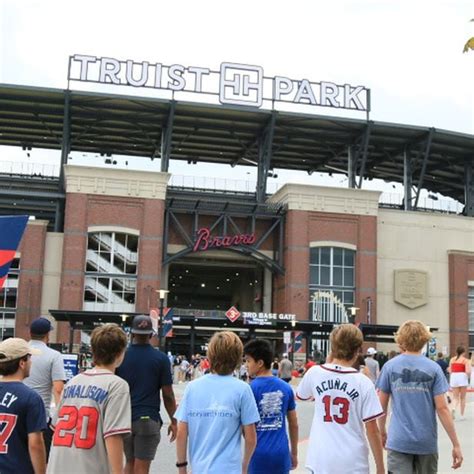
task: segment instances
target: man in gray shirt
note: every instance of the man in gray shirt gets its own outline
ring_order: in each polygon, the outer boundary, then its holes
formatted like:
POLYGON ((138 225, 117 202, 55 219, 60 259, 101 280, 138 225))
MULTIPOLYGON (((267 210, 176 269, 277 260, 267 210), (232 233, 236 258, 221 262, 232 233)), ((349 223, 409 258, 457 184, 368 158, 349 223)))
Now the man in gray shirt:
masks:
POLYGON ((49 425, 51 417, 50 411, 51 399, 52 394, 54 397, 55 405, 58 406, 60 401, 66 379, 62 357, 60 353, 48 347, 49 337, 49 333, 53 329, 50 321, 46 318, 40 317, 33 321, 30 326, 30 335, 31 339, 29 343, 30 347, 37 349, 41 352, 39 355, 33 355, 31 368, 29 377, 24 379, 24 383, 38 393, 44 402, 48 426, 47 430, 44 433, 45 444, 48 458, 53 433, 49 425))
POLYGON ((368 369, 369 373, 369 377, 372 381, 375 384, 380 372, 380 366, 378 361, 374 358, 377 351, 373 347, 369 347, 367 351, 367 356, 365 359, 365 364, 368 369))
POLYGON ((291 381, 292 377, 292 372, 293 366, 292 362, 288 359, 288 355, 284 354, 279 367, 279 377, 283 380, 289 383, 291 381))

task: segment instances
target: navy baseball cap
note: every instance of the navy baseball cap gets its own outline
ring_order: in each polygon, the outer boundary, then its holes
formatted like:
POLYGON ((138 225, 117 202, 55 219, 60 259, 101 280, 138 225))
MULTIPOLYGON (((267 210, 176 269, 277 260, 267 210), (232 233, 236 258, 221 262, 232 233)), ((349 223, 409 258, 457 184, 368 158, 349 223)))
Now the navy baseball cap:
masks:
POLYGON ((40 317, 31 322, 30 331, 31 334, 40 335, 45 335, 50 332, 53 328, 51 323, 48 319, 43 317, 40 317))
POLYGON ((138 334, 147 335, 152 333, 153 331, 152 321, 150 317, 146 315, 138 315, 134 317, 132 324, 131 331, 132 334, 138 334))

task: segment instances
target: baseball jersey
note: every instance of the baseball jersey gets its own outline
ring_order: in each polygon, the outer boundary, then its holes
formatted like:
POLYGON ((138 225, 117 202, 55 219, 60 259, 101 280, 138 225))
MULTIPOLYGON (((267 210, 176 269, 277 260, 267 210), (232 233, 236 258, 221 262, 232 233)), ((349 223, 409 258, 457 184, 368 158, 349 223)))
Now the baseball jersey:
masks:
POLYGON ((40 396, 21 382, 0 382, 0 474, 33 474, 34 470, 31 462, 28 447, 28 434, 46 430, 46 418, 44 405, 40 396))
POLYGON ((129 389, 128 384, 122 379, 111 372, 100 369, 92 369, 74 377, 66 384, 61 402, 53 419, 54 434, 47 472, 52 474, 63 473, 66 469, 68 473, 80 473, 109 474, 110 470, 105 443, 107 436, 131 433, 131 411, 129 389))
POLYGON ((311 430, 306 465, 315 474, 328 474, 348 472, 352 474, 360 474, 369 472, 368 447, 364 430, 364 423, 382 416, 383 412, 373 384, 369 378, 354 369, 333 364, 312 367, 305 375, 296 392, 298 397, 304 400, 314 398, 314 415, 311 430))

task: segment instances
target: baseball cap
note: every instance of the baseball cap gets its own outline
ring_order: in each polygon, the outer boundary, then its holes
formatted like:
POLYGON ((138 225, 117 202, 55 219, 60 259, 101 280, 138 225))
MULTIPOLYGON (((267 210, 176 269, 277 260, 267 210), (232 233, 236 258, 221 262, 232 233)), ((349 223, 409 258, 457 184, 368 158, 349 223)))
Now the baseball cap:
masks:
POLYGON ((370 346, 367 350, 367 354, 370 355, 374 355, 378 352, 377 351, 375 348, 371 347, 370 346))
POLYGON ((46 318, 42 317, 40 317, 32 321, 32 322, 30 326, 30 333, 37 335, 44 335, 51 331, 53 328, 50 321, 46 318))
POLYGON ((7 362, 22 358, 28 354, 34 355, 38 355, 42 352, 40 350, 30 347, 26 341, 20 338, 10 338, 0 343, 0 363, 7 362))
POLYGON ((131 333, 134 334, 140 334, 144 335, 151 334, 153 331, 152 321, 150 317, 146 315, 138 315, 133 318, 131 333))

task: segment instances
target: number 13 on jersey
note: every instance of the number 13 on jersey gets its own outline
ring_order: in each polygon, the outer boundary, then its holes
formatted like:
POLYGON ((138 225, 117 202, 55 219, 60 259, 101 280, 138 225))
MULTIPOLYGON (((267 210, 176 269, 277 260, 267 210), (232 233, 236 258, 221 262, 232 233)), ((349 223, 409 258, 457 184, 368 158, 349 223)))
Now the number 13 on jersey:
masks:
POLYGON ((330 423, 335 422, 340 424, 344 424, 348 423, 350 402, 347 398, 341 397, 335 397, 333 398, 329 395, 327 395, 322 398, 324 405, 325 415, 323 419, 325 423, 326 422, 330 423))

